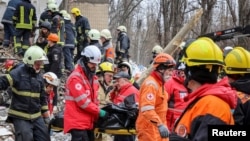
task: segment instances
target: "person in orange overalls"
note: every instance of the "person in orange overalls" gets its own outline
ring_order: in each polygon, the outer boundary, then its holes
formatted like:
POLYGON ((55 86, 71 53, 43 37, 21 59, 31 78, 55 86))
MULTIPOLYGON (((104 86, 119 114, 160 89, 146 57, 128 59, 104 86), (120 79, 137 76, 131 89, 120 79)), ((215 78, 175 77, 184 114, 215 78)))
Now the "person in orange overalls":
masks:
POLYGON ((164 88, 164 83, 165 79, 163 79, 167 76, 172 75, 173 68, 176 64, 174 59, 169 55, 165 53, 160 53, 154 58, 153 67, 154 69, 152 73, 145 79, 140 88, 139 103, 139 111, 136 123, 136 129, 139 141, 168 141, 169 133, 166 122, 167 106, 168 95, 165 89, 164 88))
POLYGON ((224 63, 223 60, 223 54, 221 50, 215 42, 209 38, 205 37, 202 37, 197 39, 187 46, 184 51, 185 51, 184 55, 182 59, 186 66, 184 71, 186 76, 184 84, 190 93, 183 99, 188 102, 186 108, 180 117, 175 124, 174 128, 174 132, 170 137, 170 141, 208 141, 208 125, 233 125, 234 123, 233 115, 230 110, 235 108, 237 103, 237 97, 235 91, 231 89, 230 85, 228 84, 226 79, 218 80, 220 71, 222 68, 224 63))

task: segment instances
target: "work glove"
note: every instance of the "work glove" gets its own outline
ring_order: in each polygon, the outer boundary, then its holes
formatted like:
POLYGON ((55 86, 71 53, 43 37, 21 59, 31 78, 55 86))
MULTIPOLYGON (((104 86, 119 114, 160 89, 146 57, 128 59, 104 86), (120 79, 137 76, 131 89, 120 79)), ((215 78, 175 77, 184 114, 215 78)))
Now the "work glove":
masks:
POLYGON ((170 137, 169 136, 169 132, 166 126, 162 124, 158 126, 158 129, 161 137, 164 138, 170 137))
POLYGON ((108 113, 105 111, 101 109, 99 113, 99 117, 101 118, 105 118, 104 119, 108 117, 108 113))

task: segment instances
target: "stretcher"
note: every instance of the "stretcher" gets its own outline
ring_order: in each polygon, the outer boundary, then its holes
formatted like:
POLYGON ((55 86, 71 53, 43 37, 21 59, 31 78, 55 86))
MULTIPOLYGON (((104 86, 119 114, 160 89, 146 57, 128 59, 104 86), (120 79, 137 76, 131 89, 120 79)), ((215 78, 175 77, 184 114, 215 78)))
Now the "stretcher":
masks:
MULTIPOLYGON (((134 129, 105 129, 95 128, 94 131, 96 133, 105 133, 115 135, 136 135, 136 130, 134 129)), ((57 127, 52 125, 51 128, 51 130, 55 132, 59 132, 63 131, 63 128, 57 127)))
POLYGON ((105 129, 95 128, 94 131, 95 133, 99 133, 97 132, 101 133, 105 133, 115 135, 135 135, 136 134, 136 130, 134 129, 105 129))

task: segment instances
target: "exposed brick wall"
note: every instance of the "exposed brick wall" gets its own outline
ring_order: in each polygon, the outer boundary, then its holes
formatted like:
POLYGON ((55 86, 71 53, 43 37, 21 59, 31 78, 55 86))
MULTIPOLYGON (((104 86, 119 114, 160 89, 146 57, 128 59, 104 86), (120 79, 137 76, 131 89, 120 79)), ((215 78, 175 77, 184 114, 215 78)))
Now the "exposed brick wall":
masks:
POLYGON ((89 22, 92 29, 94 28, 99 30, 99 31, 105 28, 108 28, 108 10, 109 6, 108 3, 104 4, 105 3, 93 3, 95 4, 84 2, 85 3, 77 2, 72 2, 74 3, 70 3, 68 12, 69 11, 74 7, 76 7, 80 9, 81 10, 81 14, 89 19, 89 22))

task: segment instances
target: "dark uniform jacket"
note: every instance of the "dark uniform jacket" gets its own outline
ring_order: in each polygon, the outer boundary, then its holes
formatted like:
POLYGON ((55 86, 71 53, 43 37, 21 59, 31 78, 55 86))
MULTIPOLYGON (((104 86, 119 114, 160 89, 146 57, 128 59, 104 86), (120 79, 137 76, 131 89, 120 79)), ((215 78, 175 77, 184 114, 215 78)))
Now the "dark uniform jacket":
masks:
POLYGON ((64 20, 65 24, 65 38, 66 36, 65 40, 65 44, 64 47, 68 47, 74 49, 75 47, 75 43, 76 31, 74 26, 71 22, 70 20, 64 20))
POLYGON ((41 23, 47 21, 51 23, 52 19, 52 15, 48 14, 48 11, 46 10, 42 13, 41 14, 39 21, 39 25, 40 27, 41 23))
POLYGON ((128 51, 130 47, 130 40, 126 33, 124 32, 120 32, 118 36, 117 42, 116 45, 116 56, 118 57, 120 56, 122 58, 128 58, 128 51))
POLYGON ((44 65, 44 68, 45 72, 51 72, 55 73, 58 77, 59 79, 62 75, 62 66, 61 62, 62 58, 62 47, 60 45, 56 44, 53 46, 48 48, 47 56, 48 58, 49 64, 44 65))
POLYGON ((80 42, 87 42, 87 34, 90 29, 90 25, 88 20, 87 18, 80 15, 81 16, 77 16, 76 19, 75 26, 77 34, 77 41, 80 42))
POLYGON ((250 97, 249 99, 250 93, 250 76, 246 75, 247 76, 244 76, 232 83, 231 84, 232 87, 238 91, 237 94, 239 98, 238 101, 237 106, 235 110, 233 115, 235 120, 235 124, 238 125, 245 125, 249 126, 250 124, 250 97))
POLYGON ((59 12, 54 12, 53 15, 51 29, 51 33, 54 33, 58 35, 59 39, 59 40, 58 44, 63 45, 64 45, 65 39, 64 40, 65 25, 64 20, 62 16, 59 12))
POLYGON ((10 0, 8 3, 7 7, 5 11, 1 22, 4 23, 8 23, 12 24, 13 23, 12 16, 13 16, 16 9, 16 7, 21 0, 10 0))
POLYGON ((16 26, 16 28, 24 29, 28 29, 32 30, 35 25, 37 20, 36 14, 36 10, 35 7, 31 4, 29 0, 24 0, 22 1, 17 5, 16 10, 12 18, 14 23, 16 26))
POLYGON ((46 94, 44 90, 44 82, 42 76, 38 73, 36 73, 34 69, 24 64, 21 64, 16 66, 17 67, 12 70, 11 70, 9 74, 0 77, 0 89, 2 90, 6 90, 9 86, 11 87, 12 95, 12 99, 9 111, 8 110, 9 117, 13 117, 21 119, 30 120, 36 119, 37 118, 41 116, 41 113, 48 111, 48 107, 46 99, 46 94))

